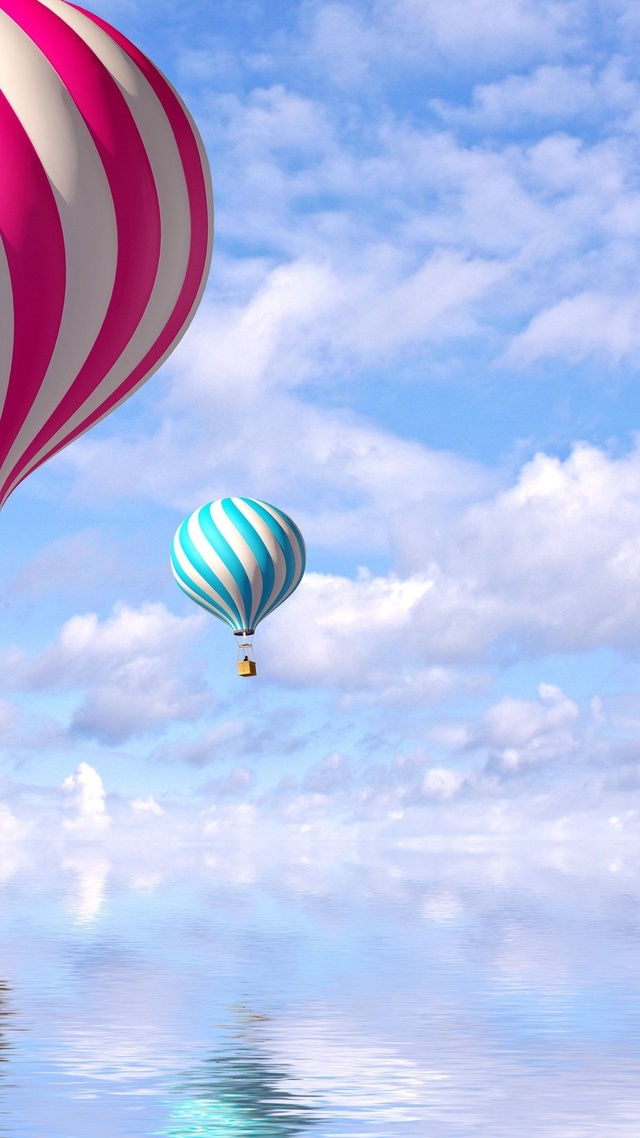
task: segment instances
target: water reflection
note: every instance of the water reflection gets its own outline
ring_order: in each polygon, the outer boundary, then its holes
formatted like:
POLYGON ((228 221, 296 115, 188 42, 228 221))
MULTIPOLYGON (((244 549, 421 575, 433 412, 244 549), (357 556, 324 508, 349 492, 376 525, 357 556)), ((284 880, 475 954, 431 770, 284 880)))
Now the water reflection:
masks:
POLYGON ((162 1132, 168 1138, 228 1138, 233 1135, 249 1138, 287 1138, 310 1131, 320 1120, 320 1115, 310 1103, 290 1089, 291 1076, 285 1065, 276 1061, 270 1053, 263 1031, 269 1017, 253 1014, 248 1008, 241 1007, 236 1010, 234 1029, 228 1047, 215 1054, 184 1080, 178 1090, 180 1099, 173 1108, 168 1128, 162 1132))
POLYGON ((104 905, 106 884, 110 869, 109 863, 103 856, 88 855, 67 858, 64 863, 64 868, 72 872, 75 877, 74 888, 70 891, 68 904, 77 924, 88 924, 94 921, 100 914, 104 905))
POLYGON ((9 1058, 7 1052, 11 1049, 11 1044, 7 1037, 7 1030, 9 1018, 12 1014, 8 1004, 7 996, 11 990, 6 982, 0 980, 0 1062, 7 1062, 9 1058))
MULTIPOLYGON (((11 990, 7 983, 0 979, 0 1063, 4 1065, 0 1067, 0 1080, 4 1081, 6 1077, 6 1064, 10 1058, 9 1053, 13 1046, 8 1036, 8 1030, 12 1013, 8 1003, 8 995, 11 990)), ((0 1135, 10 1135, 10 1130, 5 1128, 3 1120, 6 1110, 2 1101, 1 1092, 2 1085, 0 1082, 0 1135)))
POLYGON ((639 1138, 640 1122, 640 857, 587 863, 581 850, 531 864, 514 859, 458 856, 365 862, 337 867, 268 864, 249 882, 206 862, 203 851, 186 851, 178 867, 151 858, 80 848, 16 874, 1 890, 0 955, 0 1069, 0 1133, 15 1138, 369 1138, 522 1138, 560 1138, 639 1138), (9 1053, 11 1078, 2 1079, 9 1053))

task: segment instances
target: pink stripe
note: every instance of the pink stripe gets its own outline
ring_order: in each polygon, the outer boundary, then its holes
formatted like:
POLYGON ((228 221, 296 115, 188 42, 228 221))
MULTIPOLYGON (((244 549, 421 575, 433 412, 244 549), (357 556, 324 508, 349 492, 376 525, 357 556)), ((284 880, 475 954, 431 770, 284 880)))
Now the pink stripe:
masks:
POLYGON ((117 30, 100 18, 82 8, 78 8, 113 38, 144 74, 159 100, 172 128, 180 155, 185 176, 190 208, 191 234, 191 247, 183 286, 172 314, 157 340, 137 367, 112 395, 73 436, 74 438, 123 399, 155 365, 179 334, 192 311, 203 281, 209 250, 212 225, 204 171, 200 153, 191 122, 175 92, 162 74, 141 51, 117 30))
MULTIPOLYGON (((115 40, 132 59, 144 74, 162 105, 174 133, 185 173, 191 216, 191 247, 184 283, 174 310, 159 337, 140 363, 127 378, 92 414, 39 460, 36 468, 90 428, 124 400, 152 369, 178 336, 191 313, 202 284, 210 245, 211 220, 207 188, 199 148, 189 119, 180 101, 165 78, 144 54, 119 32, 96 15, 74 5, 115 40)), ((24 465, 20 462, 2 489, 2 493, 13 490, 20 480, 10 487, 10 483, 24 465)))
POLYGON ((8 262, 14 305, 14 337, 12 363, 6 397, 0 420, 0 438, 6 455, 7 440, 12 440, 20 428, 46 373, 56 342, 62 317, 65 292, 66 268, 63 232, 53 191, 33 145, 4 94, 0 91, 0 149, 5 173, 0 178, 0 231, 8 262))
MULTIPOLYGON (((5 481, 0 497, 35 455, 78 409, 96 388, 123 352, 141 320, 152 292, 160 256, 161 230, 159 205, 151 167, 141 138, 123 95, 109 72, 76 32, 37 0, 0 0, 0 5, 30 37, 52 64, 70 93, 85 120, 105 169, 114 203, 118 241, 118 258, 113 292, 102 328, 83 367, 50 419, 30 444, 5 481)), ((15 434, 8 440, 3 437, 0 449, 0 463, 6 456, 15 434)))

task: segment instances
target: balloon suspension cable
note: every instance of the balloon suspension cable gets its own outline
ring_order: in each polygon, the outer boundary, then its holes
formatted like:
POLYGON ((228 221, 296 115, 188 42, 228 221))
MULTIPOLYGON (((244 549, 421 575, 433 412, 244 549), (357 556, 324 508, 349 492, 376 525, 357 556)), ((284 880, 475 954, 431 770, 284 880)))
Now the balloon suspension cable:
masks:
POLYGON ((237 643, 238 655, 237 667, 239 676, 256 676, 256 665, 252 640, 254 633, 254 629, 248 629, 233 633, 234 635, 242 638, 237 643))

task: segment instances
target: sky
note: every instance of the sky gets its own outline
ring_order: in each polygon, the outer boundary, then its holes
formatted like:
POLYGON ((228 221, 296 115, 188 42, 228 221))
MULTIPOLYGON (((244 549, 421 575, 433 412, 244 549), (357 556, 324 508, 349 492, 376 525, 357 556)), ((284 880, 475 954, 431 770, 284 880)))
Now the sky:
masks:
POLYGON ((596 837, 617 843, 638 832, 640 594, 640 447, 637 375, 640 362, 640 16, 630 0, 383 0, 356 2, 106 0, 94 9, 135 41, 175 83, 196 119, 210 157, 216 206, 215 248, 209 285, 197 317, 174 355, 131 401, 21 484, 2 511, 0 579, 0 834, 8 844, 47 834, 70 840, 241 840, 341 844, 376 839, 414 849, 452 840, 468 845, 514 837, 596 837), (308 571, 296 594, 261 626, 255 640, 259 676, 248 684, 237 678, 231 632, 182 596, 169 571, 170 540, 185 514, 225 494, 259 497, 291 513, 308 541, 308 571))

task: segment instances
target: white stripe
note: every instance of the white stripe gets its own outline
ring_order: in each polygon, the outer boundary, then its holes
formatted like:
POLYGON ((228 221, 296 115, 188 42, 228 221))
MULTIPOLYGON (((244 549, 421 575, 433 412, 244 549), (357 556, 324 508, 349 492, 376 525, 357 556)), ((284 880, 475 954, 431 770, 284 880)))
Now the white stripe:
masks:
POLYGON ((0 86, 28 134, 52 185, 62 225, 67 263, 66 292, 62 323, 53 356, 33 406, 0 472, 1 482, 57 406, 83 364, 100 330, 112 291, 117 257, 117 240, 114 210, 107 177, 85 122, 58 75, 31 39, 4 12, 0 10, 0 86))
MULTIPOLYGON (((212 502, 210 511, 212 520, 231 547, 239 559, 244 568, 250 583, 252 598, 251 611, 247 612, 242 608, 246 622, 245 627, 252 628, 251 620, 259 604, 262 591, 262 574, 256 558, 244 538, 226 514, 220 501, 212 502)), ((230 499, 237 504, 237 499, 230 499)))
MULTIPOLYGON (((275 582, 271 592, 265 603, 265 610, 274 601, 283 586, 286 578, 286 563, 285 556, 275 535, 253 507, 239 499, 234 499, 238 507, 256 531, 264 543, 273 563, 275 582)), ((255 610, 252 614, 252 628, 256 613, 255 610)))
POLYGON ((203 598, 186 584, 184 580, 177 574, 172 562, 171 569, 176 581, 183 592, 213 615, 225 623, 227 623, 222 613, 211 605, 211 608, 203 598))
MULTIPOLYGON (((244 606, 241 594, 231 573, 207 539, 200 526, 196 510, 189 518, 187 524, 188 533, 197 551, 205 562, 226 588, 232 600, 236 604, 241 620, 245 618, 244 606)), ((225 609, 236 619, 228 605, 211 586, 206 585, 206 590, 218 599, 225 609)))
POLYGON ((14 327, 13 314, 13 297, 11 280, 3 242, 0 239, 0 311, 3 323, 3 335, 0 339, 0 410, 4 403, 12 364, 14 327))
POLYGON ((261 501, 260 503, 280 524, 284 530, 289 540, 294 556, 295 564, 294 581, 283 598, 284 599, 289 596, 301 578, 303 562, 299 541, 295 532, 279 514, 267 503, 261 501))

